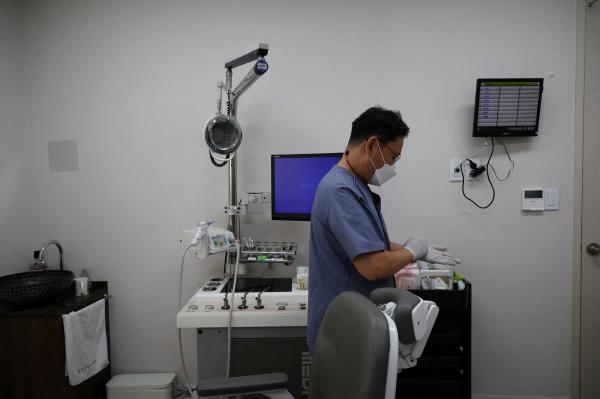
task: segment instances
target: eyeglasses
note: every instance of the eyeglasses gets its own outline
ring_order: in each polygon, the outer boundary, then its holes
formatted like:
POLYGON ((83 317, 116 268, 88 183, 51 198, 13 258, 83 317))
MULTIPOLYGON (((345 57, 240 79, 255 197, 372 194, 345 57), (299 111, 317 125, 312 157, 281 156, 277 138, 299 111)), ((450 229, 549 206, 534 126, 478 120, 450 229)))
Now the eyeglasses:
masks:
POLYGON ((390 147, 386 144, 382 143, 383 145, 384 146, 389 149, 392 154, 393 160, 395 164, 401 157, 401 153, 397 153, 390 147))

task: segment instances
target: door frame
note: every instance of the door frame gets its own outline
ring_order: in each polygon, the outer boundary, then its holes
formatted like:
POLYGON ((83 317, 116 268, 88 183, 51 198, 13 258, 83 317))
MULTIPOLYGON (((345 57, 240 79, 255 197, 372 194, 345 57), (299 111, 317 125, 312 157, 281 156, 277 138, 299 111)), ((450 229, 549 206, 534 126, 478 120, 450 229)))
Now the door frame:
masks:
POLYGON ((576 83, 575 106, 574 146, 573 205, 572 288, 572 328, 571 357, 572 361, 571 374, 571 399, 580 399, 581 353, 581 323, 582 247, 583 171, 584 112, 585 90, 585 60, 586 10, 591 0, 577 0, 576 58, 576 83))

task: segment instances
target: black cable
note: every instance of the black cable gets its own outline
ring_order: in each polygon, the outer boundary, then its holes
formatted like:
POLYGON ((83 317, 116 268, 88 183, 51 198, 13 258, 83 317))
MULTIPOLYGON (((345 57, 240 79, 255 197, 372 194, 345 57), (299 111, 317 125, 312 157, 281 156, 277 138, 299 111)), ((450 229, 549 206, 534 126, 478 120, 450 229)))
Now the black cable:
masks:
POLYGON ((222 167, 226 165, 228 162, 230 158, 229 158, 221 163, 217 163, 217 162, 210 151, 209 152, 210 159, 213 164, 214 165, 218 167, 222 167))
MULTIPOLYGON (((187 390, 188 389, 183 389, 179 387, 175 387, 175 396, 173 396, 174 399, 181 398, 183 399, 190 398, 189 393, 187 390), (185 396, 183 395, 189 395, 187 396, 183 397, 185 396)), ((192 390, 193 392, 197 392, 197 388, 193 388, 192 390)))
MULTIPOLYGON (((489 172, 489 167, 494 151, 495 146, 494 145, 494 141, 492 137, 492 146, 488 160, 486 164, 486 175, 490 184, 492 191, 492 197, 490 201, 487 205, 483 206, 478 204, 472 199, 466 195, 465 190, 465 179, 463 169, 464 160, 460 165, 460 169, 462 178, 462 195, 476 206, 481 209, 485 209, 491 206, 495 199, 495 190, 490 177, 489 172)), ((468 160, 472 162, 469 158, 464 161, 468 160)))
MULTIPOLYGON (((512 159, 507 149, 507 147, 499 138, 498 140, 502 146, 503 145, 506 154, 512 165, 504 179, 499 178, 495 170, 494 166, 490 162, 490 166, 497 180, 503 182, 507 180, 510 176, 511 171, 515 168, 515 163, 512 159)), ((492 142, 494 140, 493 136, 492 138, 492 142)))

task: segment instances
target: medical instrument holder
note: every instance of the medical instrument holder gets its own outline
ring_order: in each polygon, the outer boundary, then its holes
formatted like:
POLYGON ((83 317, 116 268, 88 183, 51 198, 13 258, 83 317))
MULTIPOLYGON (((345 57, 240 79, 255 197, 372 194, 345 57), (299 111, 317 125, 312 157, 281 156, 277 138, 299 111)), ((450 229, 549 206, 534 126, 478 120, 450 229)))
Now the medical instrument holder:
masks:
POLYGON ((249 245, 248 241, 242 246, 240 258, 240 262, 245 263, 279 263, 281 264, 290 265, 294 263, 297 253, 298 244, 295 242, 275 242, 259 241, 255 242, 251 240, 249 245))

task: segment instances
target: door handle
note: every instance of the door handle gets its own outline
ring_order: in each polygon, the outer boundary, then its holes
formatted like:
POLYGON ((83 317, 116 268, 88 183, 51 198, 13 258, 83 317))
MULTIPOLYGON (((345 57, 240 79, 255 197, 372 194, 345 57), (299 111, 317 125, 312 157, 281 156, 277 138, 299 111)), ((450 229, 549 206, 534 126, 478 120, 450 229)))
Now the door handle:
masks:
POLYGON ((597 243, 591 243, 587 245, 586 250, 588 254, 592 256, 596 256, 600 255, 600 245, 597 243))

